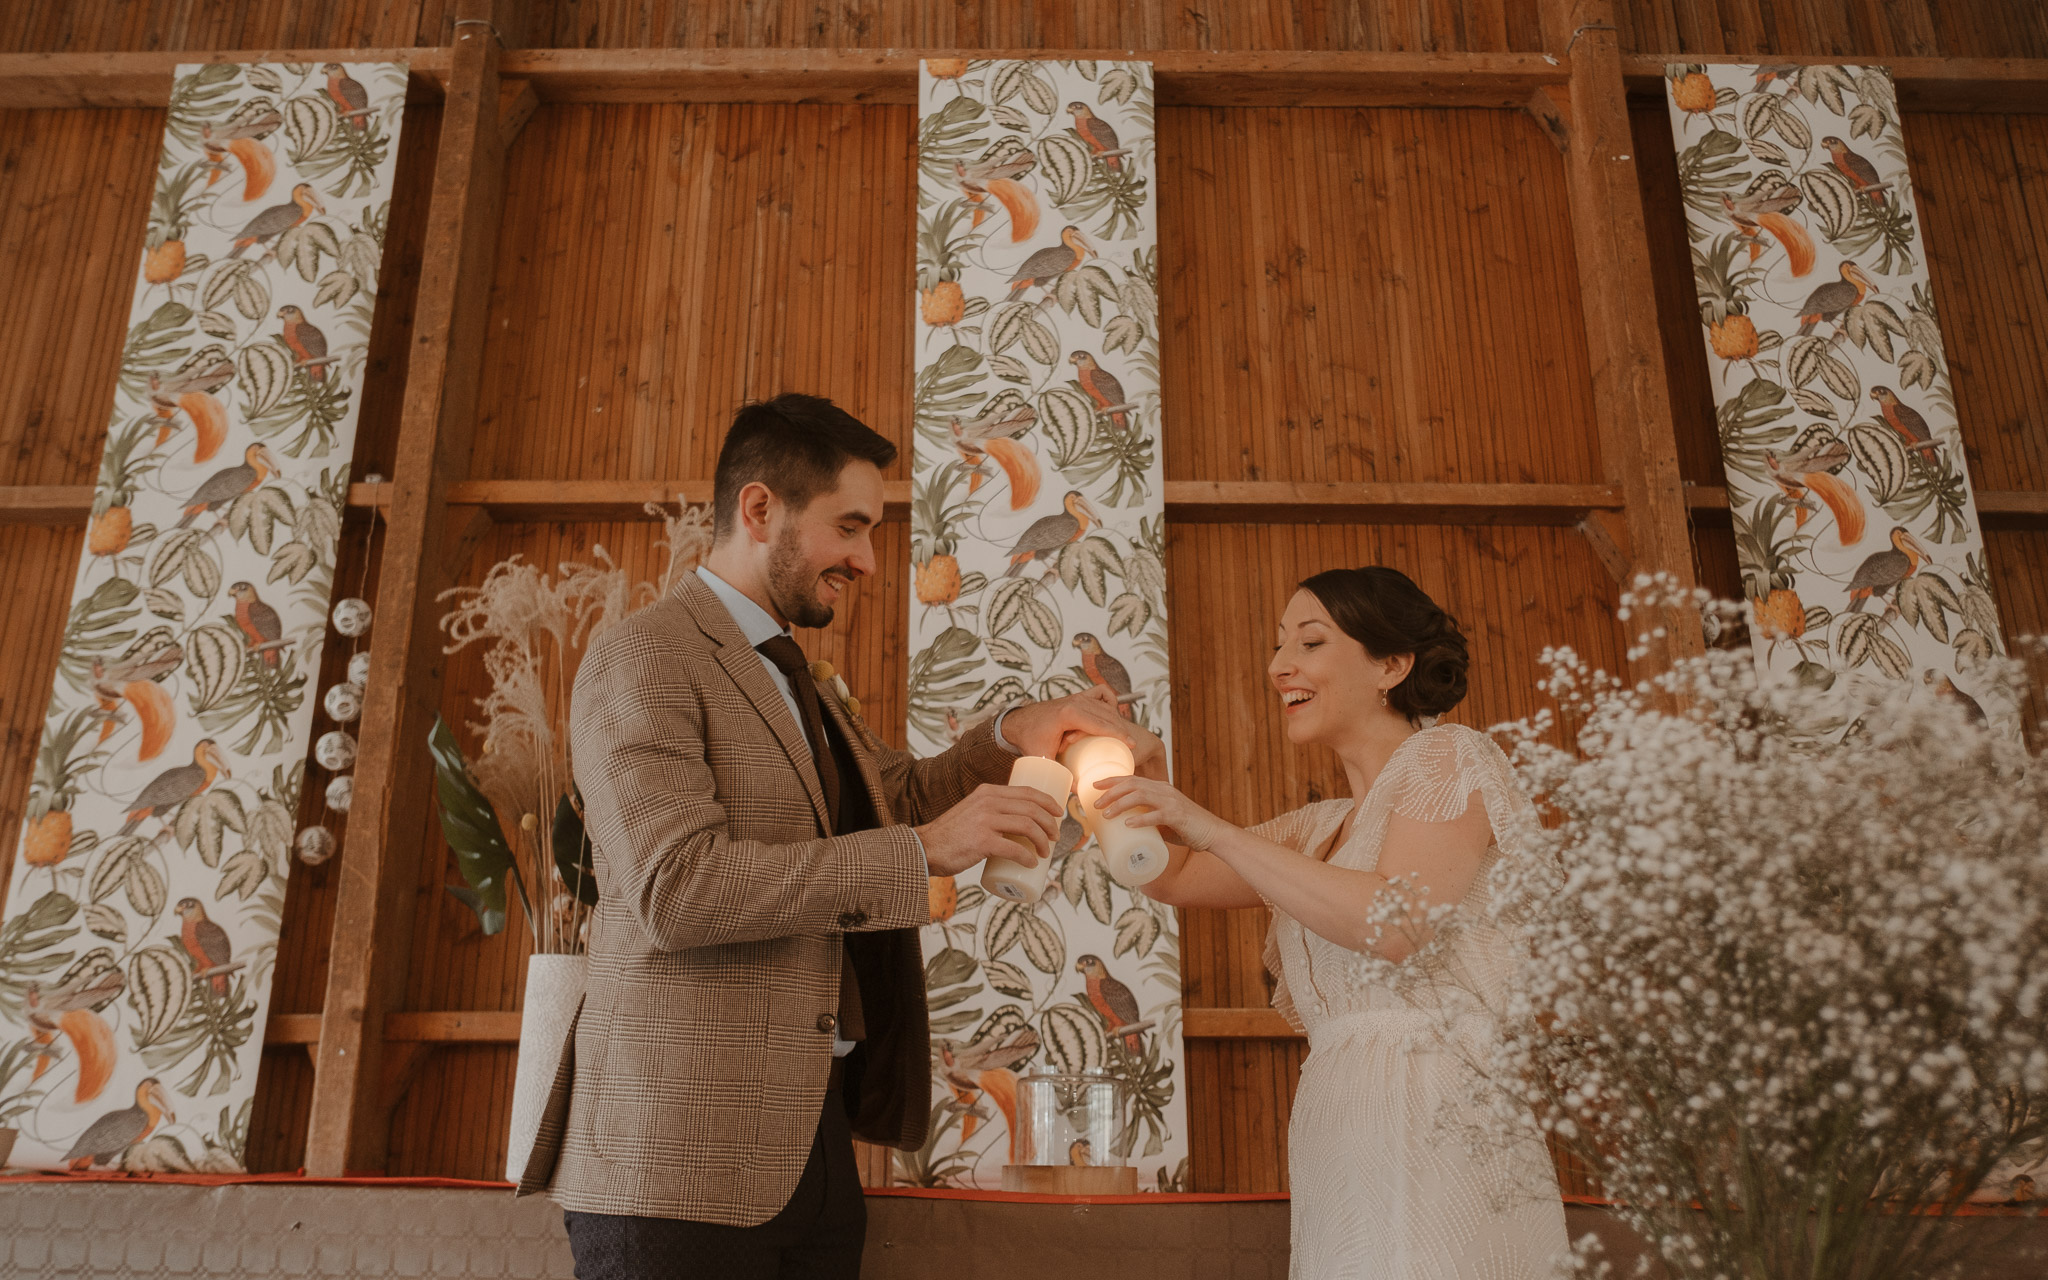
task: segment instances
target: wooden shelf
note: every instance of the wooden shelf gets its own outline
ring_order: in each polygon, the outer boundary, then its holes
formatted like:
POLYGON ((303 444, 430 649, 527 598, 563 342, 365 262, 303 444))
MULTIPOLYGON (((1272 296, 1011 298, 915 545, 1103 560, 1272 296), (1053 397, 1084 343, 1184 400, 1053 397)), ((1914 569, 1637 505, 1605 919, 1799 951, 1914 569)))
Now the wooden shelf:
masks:
MULTIPOLYGON (((517 1044, 523 1015, 517 1011, 431 1011, 423 1012, 395 1012, 385 1017, 384 1040, 439 1044, 461 1043, 482 1044, 517 1044)), ((317 1045, 321 1019, 319 1014, 272 1014, 265 1028, 264 1045, 273 1047, 317 1045)))
MULTIPOLYGON (((529 80, 544 102, 814 102, 912 105, 916 102, 918 61, 923 57, 1044 58, 1049 51, 859 49, 611 50, 534 49, 508 52, 500 65, 505 78, 529 80)), ((1080 60, 1145 59, 1153 64, 1158 104, 1165 106, 1440 106, 1520 108, 1539 87, 1565 83, 1566 69, 1548 54, 1457 54, 1411 53, 1061 50, 1056 57, 1080 60)))
MULTIPOLYGON (((1518 109, 1539 89, 1562 87, 1569 81, 1569 64, 1548 54, 1201 51, 1059 51, 1059 56, 1083 59, 1147 58, 1154 67, 1160 106, 1412 106, 1518 109)), ((555 102, 785 102, 908 104, 915 102, 917 62, 927 56, 1048 57, 1048 51, 805 49, 713 50, 553 49, 507 51, 500 63, 504 79, 529 81, 541 100, 555 102)), ((439 101, 451 65, 447 47, 361 49, 0 54, 0 108, 33 109, 161 107, 166 103, 175 66, 193 61, 406 61, 412 69, 412 101, 439 101)), ((1863 58, 1891 67, 1904 109, 1923 112, 2048 113, 2048 59, 1863 58)), ((1637 100, 1661 99, 1663 66, 1674 60, 1708 63, 1833 63, 1841 58, 1746 55, 1624 55, 1622 60, 1628 91, 1637 100)))
MULTIPOLYGON (((1575 525, 1589 513, 1623 509, 1619 487, 1584 484, 1519 484, 1399 483, 1317 484, 1287 481, 1167 481, 1165 515, 1174 523, 1282 523, 1575 525)), ((634 481, 469 480, 450 485, 449 506, 481 508, 500 523, 652 520, 645 505, 711 501, 710 481, 634 481)), ((0 486, 0 524, 81 525, 91 512, 92 486, 0 486)), ((1994 528, 2048 528, 2048 491, 1980 490, 1974 495, 1984 525, 1994 528)), ((389 511, 396 485, 351 484, 348 503, 351 512, 389 511)), ((1728 511, 1727 491, 1723 487, 1686 485, 1685 504, 1695 518, 1728 511)), ((908 520, 909 482, 886 483, 884 521, 908 520)))
POLYGON ((33 53, 0 55, 0 109, 163 108, 168 104, 176 66, 204 62, 407 62, 411 73, 408 102, 439 101, 450 65, 450 51, 443 47, 332 50, 175 51, 108 53, 33 53))
MULTIPOLYGON (((2003 529, 2048 529, 2048 491, 2004 490, 1977 490, 1974 496, 1981 524, 1986 528, 2003 529)), ((1725 487, 1688 485, 1684 491, 1689 512, 1697 521, 1704 516, 1706 522, 1725 523, 1729 509, 1728 491, 1725 487)))
POLYGON ((1632 100, 1662 102, 1665 94, 1663 71, 1668 63, 1808 65, 1882 65, 1891 68, 1901 108, 1910 112, 1980 112, 2033 114, 2048 113, 2048 59, 1933 58, 1919 57, 1880 58, 1808 57, 1770 55, 1673 55, 1629 55, 1622 57, 1625 84, 1632 100))
MULTIPOLYGON (((517 1011, 429 1011, 425 1012, 395 1012, 386 1016, 383 1035, 387 1041, 433 1044, 517 1044, 523 1016, 517 1011)), ((1268 1008, 1189 1008, 1183 1010, 1183 1035, 1192 1039, 1288 1039, 1300 1037, 1276 1010, 1268 1008)), ((274 1014, 267 1021, 264 1044, 273 1047, 317 1045, 321 1018, 319 1014, 274 1014)))
MULTIPOLYGON (((1573 525, 1591 511, 1620 509, 1620 489, 1606 485, 1403 483, 1318 484, 1286 481, 1167 481, 1165 496, 1166 517, 1178 523, 1351 523, 1573 525)), ((646 504, 711 501, 710 481, 607 481, 469 480, 449 485, 448 505, 483 509, 498 522, 652 520, 646 504)), ((0 523, 63 525, 84 523, 90 510, 93 488, 82 486, 0 486, 0 523)), ((348 502, 352 511, 389 510, 398 486, 388 482, 377 485, 352 484, 348 502)), ((905 521, 909 515, 909 482, 892 480, 885 488, 884 520, 905 521)))
POLYGON ((1182 1027, 1184 1039, 1303 1039, 1275 1008, 1184 1008, 1182 1027))

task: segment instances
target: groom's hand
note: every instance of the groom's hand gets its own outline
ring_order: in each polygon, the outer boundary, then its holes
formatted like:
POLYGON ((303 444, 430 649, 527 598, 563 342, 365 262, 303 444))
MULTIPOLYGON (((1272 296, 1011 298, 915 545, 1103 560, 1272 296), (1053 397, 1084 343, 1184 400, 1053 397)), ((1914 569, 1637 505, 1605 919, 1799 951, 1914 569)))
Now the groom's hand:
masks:
POLYGON ((1155 777, 1148 763, 1158 770, 1156 776, 1164 777, 1165 750, 1160 738, 1120 713, 1114 692, 1105 686, 1097 685, 1084 692, 1049 701, 1021 704, 1012 708, 1002 720, 1003 735, 1020 753, 1055 757, 1076 738, 1091 736, 1115 737, 1132 747, 1137 773, 1155 777))
POLYGON ((930 873, 936 876, 956 875, 989 858, 1005 858, 1026 866, 1036 866, 1036 859, 1008 837, 1015 836, 1028 841, 1037 858, 1047 857, 1058 834, 1063 811, 1057 803, 1036 788, 983 784, 935 821, 915 828, 924 846, 930 873))

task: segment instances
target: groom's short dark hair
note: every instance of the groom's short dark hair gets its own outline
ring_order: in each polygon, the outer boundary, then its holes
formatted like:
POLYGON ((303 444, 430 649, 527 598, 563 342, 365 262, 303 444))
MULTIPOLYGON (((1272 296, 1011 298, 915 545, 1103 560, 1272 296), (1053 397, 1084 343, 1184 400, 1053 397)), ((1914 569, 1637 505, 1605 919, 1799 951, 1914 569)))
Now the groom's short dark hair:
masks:
POLYGON ((767 400, 749 403, 739 408, 722 444, 714 476, 714 538, 722 539, 735 528, 740 491, 749 483, 762 482, 794 511, 802 511, 815 497, 836 487, 840 473, 849 462, 862 459, 884 469, 896 459, 898 447, 825 397, 786 393, 767 400))

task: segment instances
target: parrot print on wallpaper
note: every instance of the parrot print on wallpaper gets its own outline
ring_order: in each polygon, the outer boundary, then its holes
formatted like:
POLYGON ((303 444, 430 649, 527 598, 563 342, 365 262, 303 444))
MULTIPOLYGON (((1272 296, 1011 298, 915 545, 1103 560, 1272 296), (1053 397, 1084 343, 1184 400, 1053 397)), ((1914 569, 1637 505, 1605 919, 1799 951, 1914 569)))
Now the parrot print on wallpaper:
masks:
MULTIPOLYGON (((1160 432, 1153 94, 1149 63, 929 59, 921 77, 914 398, 912 645, 907 706, 911 747, 930 755, 1012 701, 1108 688, 1124 715, 1170 736, 1160 432)), ((987 894, 974 877, 933 879, 926 948, 935 1080, 930 1142, 918 1153, 897 1153, 896 1180, 920 1186, 994 1187, 1017 1153, 1017 1081, 1031 1072, 1106 1071, 1126 1082, 1132 1105, 1115 1150, 1089 1158, 1136 1165, 1143 1186, 1184 1190, 1187 1176, 1178 940, 1174 912, 1111 880, 1104 855, 1070 814, 1054 847, 1049 897, 1032 907, 987 894)))
POLYGON ((2017 734, 2019 709, 1975 673, 2006 650, 1989 578, 1891 77, 1882 66, 1672 64, 1666 69, 1671 121, 1742 581, 1756 618, 1751 636, 1759 669, 1848 693, 1840 713, 1807 727, 1819 738, 1856 732, 1863 692, 1906 681, 2017 734))
POLYGON ((68 1170, 231 1171, 242 1168, 315 700, 310 684, 319 669, 408 77, 403 64, 207 64, 178 67, 102 462, 0 926, 0 1128, 16 1130, 11 1165, 68 1170))

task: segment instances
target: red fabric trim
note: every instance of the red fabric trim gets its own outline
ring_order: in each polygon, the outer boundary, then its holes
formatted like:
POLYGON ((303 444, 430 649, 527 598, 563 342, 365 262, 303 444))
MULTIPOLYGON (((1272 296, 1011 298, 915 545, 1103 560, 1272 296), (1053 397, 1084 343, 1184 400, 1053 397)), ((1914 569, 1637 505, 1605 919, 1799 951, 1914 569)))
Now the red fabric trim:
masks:
POLYGON ((435 1177, 348 1176, 337 1178, 310 1178, 301 1171, 260 1174, 133 1174, 100 1170, 76 1173, 8 1170, 0 1173, 0 1185, 19 1183, 102 1183, 207 1186, 280 1184, 284 1185, 486 1190, 511 1190, 512 1183, 435 1177))
MULTIPOLYGON (((189 1186, 276 1185, 512 1191, 511 1182, 432 1177, 347 1176, 338 1178, 311 1178, 301 1171, 258 1174, 130 1174, 112 1171, 64 1172, 0 1170, 0 1186, 19 1183, 108 1183, 132 1185, 184 1185, 189 1186)), ((1047 1204, 1163 1205, 1287 1201, 1288 1193, 1143 1193, 1136 1195, 1053 1195, 992 1190, 883 1187, 865 1189, 866 1196, 1000 1203, 1047 1204)), ((1958 1208, 1954 1217, 2040 1217, 2043 1211, 2035 1206, 1970 1202, 1958 1208)), ((1613 1203, 1599 1197, 1566 1194, 1561 1197, 1565 1205, 1611 1209, 1613 1203)))
POLYGON ((1121 1204, 1146 1205, 1286 1201, 1290 1198, 1287 1193, 1143 1193, 1135 1195, 1064 1195, 967 1189, 936 1189, 901 1187, 866 1188, 867 1196, 982 1202, 1032 1204, 1121 1204))

